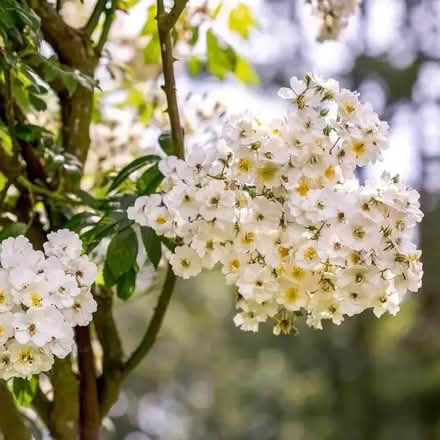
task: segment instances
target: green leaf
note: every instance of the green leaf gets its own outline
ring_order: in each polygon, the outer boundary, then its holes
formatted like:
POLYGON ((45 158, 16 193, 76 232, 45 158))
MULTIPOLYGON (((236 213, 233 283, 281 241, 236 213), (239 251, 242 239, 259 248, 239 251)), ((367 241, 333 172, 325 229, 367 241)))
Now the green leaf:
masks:
POLYGON ((0 242, 10 237, 16 237, 20 235, 24 235, 26 232, 27 227, 26 224, 17 222, 19 223, 13 223, 6 226, 0 231, 0 242))
POLYGON ((148 35, 152 35, 156 33, 157 33, 157 24, 156 20, 157 12, 157 7, 155 3, 148 8, 148 13, 146 21, 142 30, 141 33, 142 36, 148 35))
POLYGON ((237 6, 230 11, 228 24, 230 30, 239 33, 243 38, 247 39, 249 36, 250 30, 256 26, 257 22, 249 6, 243 3, 239 3, 237 6))
POLYGON ((38 96, 31 93, 29 93, 29 100, 35 110, 39 111, 38 112, 47 110, 47 106, 45 101, 39 98, 38 96))
POLYGON ((164 178, 163 174, 160 171, 157 164, 145 171, 140 178, 136 182, 137 191, 139 195, 149 195, 155 192, 157 188, 163 180, 164 178))
POLYGON ((208 66, 208 70, 218 78, 220 79, 224 79, 227 73, 235 71, 237 56, 231 46, 227 45, 221 45, 211 29, 207 33, 207 46, 208 66))
POLYGON ((190 45, 193 46, 197 43, 199 36, 199 26, 194 26, 192 27, 191 28, 191 38, 189 42, 190 45))
POLYGON ((135 267, 133 267, 124 274, 120 278, 117 283, 117 296, 121 299, 125 301, 129 299, 135 291, 137 273, 135 267))
POLYGON ((37 125, 31 124, 18 124, 16 128, 16 134, 18 139, 27 142, 34 142, 40 139, 43 133, 48 133, 43 127, 37 125))
POLYGON ((167 237, 163 236, 160 236, 160 239, 163 244, 170 250, 173 252, 175 251, 176 246, 177 246, 175 242, 167 237))
POLYGON ((241 57, 238 57, 237 63, 235 71, 236 78, 242 82, 247 85, 258 85, 261 83, 260 78, 253 68, 251 64, 245 59, 241 57))
POLYGON ((96 224, 96 215, 90 212, 81 212, 71 217, 69 221, 65 223, 64 227, 72 231, 76 232, 80 232, 84 227, 89 226, 96 224))
POLYGON ((193 77, 198 76, 201 74, 203 66, 202 61, 196 56, 190 56, 187 61, 187 65, 186 63, 188 73, 193 77))
POLYGON ((111 241, 107 251, 106 262, 114 278, 118 279, 123 274, 129 271, 131 267, 135 264, 138 251, 138 243, 136 234, 132 228, 130 227, 116 234, 111 241))
POLYGON ((163 151, 168 155, 173 155, 174 153, 174 149, 172 139, 170 132, 164 132, 159 136, 158 141, 160 146, 163 151))
POLYGON ((149 42, 144 49, 144 63, 147 64, 155 64, 159 62, 161 54, 160 47, 159 37, 157 33, 155 34, 154 34, 149 42))
POLYGON ((99 220, 95 227, 82 234, 80 237, 83 243, 84 250, 88 253, 96 247, 102 239, 112 234, 116 228, 119 222, 119 220, 111 216, 107 215, 99 220))
POLYGON ((154 230, 150 227, 141 227, 141 234, 144 246, 146 250, 149 259, 156 269, 158 266, 161 259, 162 253, 161 244, 161 240, 154 230))
POLYGON ((155 155, 146 155, 148 156, 143 156, 136 159, 131 162, 119 172, 117 176, 114 179, 108 191, 109 193, 115 189, 120 185, 134 172, 146 165, 150 163, 156 162, 160 160, 160 157, 155 155))
POLYGON ((16 401, 18 405, 26 407, 30 405, 36 395, 38 388, 38 376, 32 376, 30 379, 14 378, 12 388, 13 394, 16 401))
POLYGON ((76 196, 78 196, 82 203, 90 207, 98 210, 102 208, 106 203, 106 200, 101 199, 97 199, 87 192, 82 190, 77 190, 75 193, 76 196))
POLYGON ((108 262, 105 262, 103 270, 104 285, 109 288, 114 286, 118 282, 118 278, 114 277, 114 276, 107 263, 108 262))

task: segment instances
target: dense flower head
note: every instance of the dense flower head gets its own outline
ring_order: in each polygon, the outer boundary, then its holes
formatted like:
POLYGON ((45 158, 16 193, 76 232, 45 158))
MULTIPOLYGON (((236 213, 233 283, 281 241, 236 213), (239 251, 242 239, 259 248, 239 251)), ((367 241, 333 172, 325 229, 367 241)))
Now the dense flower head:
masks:
POLYGON ((82 244, 77 234, 67 230, 59 230, 48 235, 43 252, 34 250, 28 239, 23 236, 5 239, 0 246, 0 378, 25 377, 48 370, 53 366, 54 356, 63 358, 72 352, 74 341, 73 327, 77 325, 88 325, 96 308, 96 303, 90 291, 91 285, 97 277, 97 267, 82 252, 82 244))
POLYGON ((358 10, 362 0, 305 0, 311 4, 314 15, 318 16, 321 19, 320 40, 328 40, 337 39, 341 32, 347 25, 351 16, 353 16, 358 10))
POLYGON ((280 88, 279 96, 289 101, 289 112, 282 118, 267 122, 249 114, 233 117, 224 125, 223 140, 216 149, 191 151, 185 161, 174 157, 165 158, 159 166, 165 177, 160 193, 138 198, 127 214, 140 224, 154 228, 157 233, 174 240, 177 245, 169 260, 176 274, 184 278, 195 276, 204 268, 212 268, 220 262, 227 281, 238 287, 236 324, 245 330, 257 331, 260 323, 272 319, 275 333, 289 333, 296 315, 304 315, 309 326, 322 329, 321 321, 327 319, 339 325, 345 318, 371 308, 378 318, 385 312, 395 314, 408 291, 415 292, 421 287, 422 269, 419 252, 411 241, 415 225, 423 218, 419 206, 419 194, 386 173, 360 186, 354 170, 381 159, 382 150, 388 147, 388 125, 380 120, 369 104, 360 103, 358 94, 342 88, 333 80, 327 80, 308 74, 304 80, 291 78, 291 88, 280 88))

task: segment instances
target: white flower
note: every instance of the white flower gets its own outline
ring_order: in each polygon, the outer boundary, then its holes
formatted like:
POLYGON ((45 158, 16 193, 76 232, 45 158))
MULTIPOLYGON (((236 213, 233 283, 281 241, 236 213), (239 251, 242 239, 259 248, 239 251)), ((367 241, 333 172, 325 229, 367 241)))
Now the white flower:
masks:
POLYGON ((50 370, 54 361, 53 357, 45 352, 43 348, 38 347, 32 344, 21 344, 13 340, 8 346, 8 350, 10 354, 10 360, 14 370, 14 376, 24 377, 28 377, 32 375, 50 370))
POLYGON ((79 257, 81 255, 82 243, 77 234, 67 229, 63 229, 50 233, 47 237, 48 241, 44 245, 44 249, 47 256, 51 256, 58 257, 62 261, 69 261, 79 257))
POLYGON ((6 269, 11 269, 19 266, 29 268, 35 267, 40 262, 43 257, 42 251, 34 251, 31 244, 27 238, 23 236, 20 236, 16 238, 9 238, 1 242, 0 251, 0 262, 2 267, 6 269))
POLYGON ((66 320, 73 326, 84 326, 88 325, 92 318, 92 314, 97 311, 97 305, 95 300, 90 292, 86 292, 78 295, 74 297, 74 304, 69 308, 63 309, 63 313, 66 320))
POLYGON ((170 259, 170 262, 176 275, 180 276, 185 279, 198 275, 201 271, 201 260, 196 251, 187 246, 180 246, 176 248, 174 253, 170 259))
POLYGON ((12 324, 13 322, 13 314, 9 312, 5 312, 7 313, 1 313, 0 316, 0 345, 1 345, 5 344, 8 340, 10 338, 14 335, 14 328, 12 324))
POLYGON ((16 313, 14 316, 15 338, 20 344, 26 344, 30 342, 34 343, 37 347, 42 347, 46 344, 53 338, 63 337, 64 318, 61 313, 54 308, 41 308, 39 309, 30 309, 25 313, 16 313))

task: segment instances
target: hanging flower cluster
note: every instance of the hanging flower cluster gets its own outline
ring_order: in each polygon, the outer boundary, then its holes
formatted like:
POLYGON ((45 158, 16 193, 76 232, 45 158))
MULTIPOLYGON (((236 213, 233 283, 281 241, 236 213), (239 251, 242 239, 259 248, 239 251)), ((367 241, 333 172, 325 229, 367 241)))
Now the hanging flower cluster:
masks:
POLYGON ((317 16, 322 22, 319 39, 322 40, 328 40, 337 39, 342 31, 348 24, 350 17, 356 14, 360 6, 361 0, 307 0, 312 6, 313 14, 317 16))
POLYGON ((0 378, 25 377, 48 370, 52 367, 54 360, 53 356, 63 358, 72 352, 74 340, 73 326, 83 326, 89 323, 97 306, 89 289, 97 276, 97 268, 86 255, 82 255, 82 243, 77 234, 67 230, 59 230, 48 235, 48 240, 44 245, 44 251, 35 251, 26 237, 8 238, 1 243, 0 250, 0 378))
POLYGON ((355 175, 355 169, 377 161, 387 146, 388 125, 380 120, 369 104, 360 103, 358 94, 339 87, 338 82, 307 75, 304 81, 292 77, 291 88, 281 88, 279 95, 290 102, 291 109, 284 118, 267 123, 248 115, 233 118, 225 124, 223 142, 216 150, 195 151, 184 161, 171 156, 160 163, 160 168, 165 177, 161 193, 138 198, 128 212, 130 218, 175 241, 177 245, 169 260, 176 274, 184 278, 195 276, 204 268, 213 268, 219 261, 228 282, 238 287, 236 324, 244 330, 257 331, 260 323, 273 319, 275 334, 290 332, 295 315, 305 315, 308 325, 321 329, 323 318, 340 325, 344 318, 372 308, 378 318, 385 312, 395 314, 408 290, 414 292, 421 286, 422 268, 420 253, 411 241, 414 226, 422 219, 418 194, 387 174, 361 187, 355 175))

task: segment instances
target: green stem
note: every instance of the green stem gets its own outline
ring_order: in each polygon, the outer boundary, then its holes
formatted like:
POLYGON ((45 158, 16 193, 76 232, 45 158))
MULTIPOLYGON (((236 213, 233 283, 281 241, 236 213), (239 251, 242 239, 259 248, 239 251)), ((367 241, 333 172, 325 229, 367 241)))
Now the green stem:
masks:
POLYGON ((90 37, 93 33, 97 26, 99 22, 101 15, 105 10, 108 0, 98 0, 96 5, 86 24, 84 28, 84 32, 90 37))
POLYGON ((19 176, 17 179, 17 183, 25 187, 31 193, 35 193, 47 196, 51 199, 67 204, 76 205, 82 205, 82 203, 78 201, 64 197, 64 196, 56 192, 47 189, 38 185, 34 184, 27 179, 23 176, 19 176))
POLYGON ((111 0, 111 7, 105 10, 105 20, 103 26, 102 32, 98 42, 95 48, 95 51, 98 56, 100 56, 103 50, 105 44, 108 38, 108 35, 110 31, 114 16, 116 9, 116 0, 111 0))
POLYGON ((161 328, 164 317, 172 296, 176 280, 176 277, 170 266, 169 268, 168 266, 166 279, 156 307, 153 316, 141 342, 138 347, 133 353, 127 361, 123 372, 123 376, 126 377, 138 366, 148 353, 153 346, 157 338, 157 336, 161 328))

